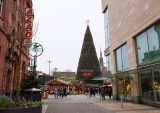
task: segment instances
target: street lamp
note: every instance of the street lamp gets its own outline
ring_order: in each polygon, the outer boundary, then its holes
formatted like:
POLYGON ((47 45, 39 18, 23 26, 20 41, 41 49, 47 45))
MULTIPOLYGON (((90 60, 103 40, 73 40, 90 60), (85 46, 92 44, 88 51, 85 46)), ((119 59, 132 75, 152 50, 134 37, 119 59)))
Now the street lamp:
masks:
POLYGON ((32 72, 33 70, 32 74, 35 78, 36 74, 36 70, 37 64, 37 57, 38 57, 43 53, 43 49, 42 45, 36 42, 34 44, 33 42, 30 48, 30 54, 33 58, 33 63, 34 61, 33 65, 33 69, 32 72))
POLYGON ((50 74, 50 63, 52 63, 52 61, 50 60, 48 61, 49 65, 49 76, 50 74))

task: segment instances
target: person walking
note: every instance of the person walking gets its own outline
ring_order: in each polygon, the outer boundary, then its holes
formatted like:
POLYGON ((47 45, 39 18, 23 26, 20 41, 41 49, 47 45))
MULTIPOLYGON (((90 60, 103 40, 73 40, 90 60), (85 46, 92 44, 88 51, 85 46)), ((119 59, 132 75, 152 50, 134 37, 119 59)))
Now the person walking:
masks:
POLYGON ((66 99, 67 93, 66 88, 64 86, 63 91, 63 97, 64 95, 66 99))
POLYGON ((108 91, 109 97, 111 100, 112 92, 112 88, 109 88, 109 93, 108 91))
POLYGON ((56 87, 54 91, 55 99, 58 99, 58 89, 56 87))
POLYGON ((91 89, 90 87, 90 97, 92 97, 93 91, 92 87, 91 89))
POLYGON ((102 100, 105 100, 105 92, 104 88, 101 88, 101 94, 102 100))
POLYGON ((64 94, 63 96, 63 88, 60 89, 60 94, 63 99, 64 94))

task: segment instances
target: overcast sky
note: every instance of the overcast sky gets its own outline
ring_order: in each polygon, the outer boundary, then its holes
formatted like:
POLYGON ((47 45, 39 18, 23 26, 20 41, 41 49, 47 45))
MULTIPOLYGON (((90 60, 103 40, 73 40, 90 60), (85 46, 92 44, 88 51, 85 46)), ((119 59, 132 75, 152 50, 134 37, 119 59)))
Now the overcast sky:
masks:
MULTIPOLYGON (((76 72, 81 51, 84 36, 85 32, 87 26, 86 21, 89 20, 89 24, 91 31, 98 58, 99 58, 100 50, 100 45, 103 52, 104 50, 105 43, 104 30, 104 20, 101 7, 101 0, 33 0, 33 4, 34 12, 35 15, 34 24, 39 23, 38 30, 36 36, 35 41, 39 43, 43 46, 44 50, 43 54, 42 55, 38 57, 37 66, 38 64, 37 70, 47 73, 49 72, 49 63, 46 61, 50 60, 52 61, 50 70, 51 69, 52 70, 57 67, 59 71, 71 70, 76 72)), ((105 61, 105 56, 104 59, 105 61)))

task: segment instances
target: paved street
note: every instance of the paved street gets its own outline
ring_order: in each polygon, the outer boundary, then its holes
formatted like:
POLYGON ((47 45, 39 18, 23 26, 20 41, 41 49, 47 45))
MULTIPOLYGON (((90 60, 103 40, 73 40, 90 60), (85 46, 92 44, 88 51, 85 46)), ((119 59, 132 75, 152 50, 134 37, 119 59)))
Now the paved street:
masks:
POLYGON ((54 96, 52 95, 50 95, 48 99, 41 100, 45 103, 43 107, 43 113, 143 113, 160 113, 160 109, 157 108, 144 105, 130 103, 126 103, 126 101, 123 105, 123 108, 121 108, 121 103, 118 101, 114 101, 107 98, 105 101, 100 101, 100 100, 99 96, 89 98, 88 96, 84 95, 70 95, 66 98, 64 98, 54 99, 54 96))
POLYGON ((102 107, 100 107, 93 103, 97 103, 101 101, 100 100, 97 96, 96 98, 94 97, 89 98, 88 96, 82 95, 70 95, 66 98, 64 98, 54 99, 54 96, 49 96, 49 99, 44 100, 42 101, 48 105, 48 107, 46 113, 113 113, 110 111, 106 110, 102 107))

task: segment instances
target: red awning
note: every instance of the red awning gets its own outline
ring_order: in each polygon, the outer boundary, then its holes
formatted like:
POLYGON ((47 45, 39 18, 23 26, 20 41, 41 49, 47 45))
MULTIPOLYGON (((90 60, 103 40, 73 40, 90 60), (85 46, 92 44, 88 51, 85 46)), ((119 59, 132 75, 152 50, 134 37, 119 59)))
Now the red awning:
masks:
POLYGON ((112 87, 112 84, 106 84, 101 86, 99 87, 112 87))
POLYGON ((112 87, 112 84, 109 84, 106 86, 111 87, 112 87))

